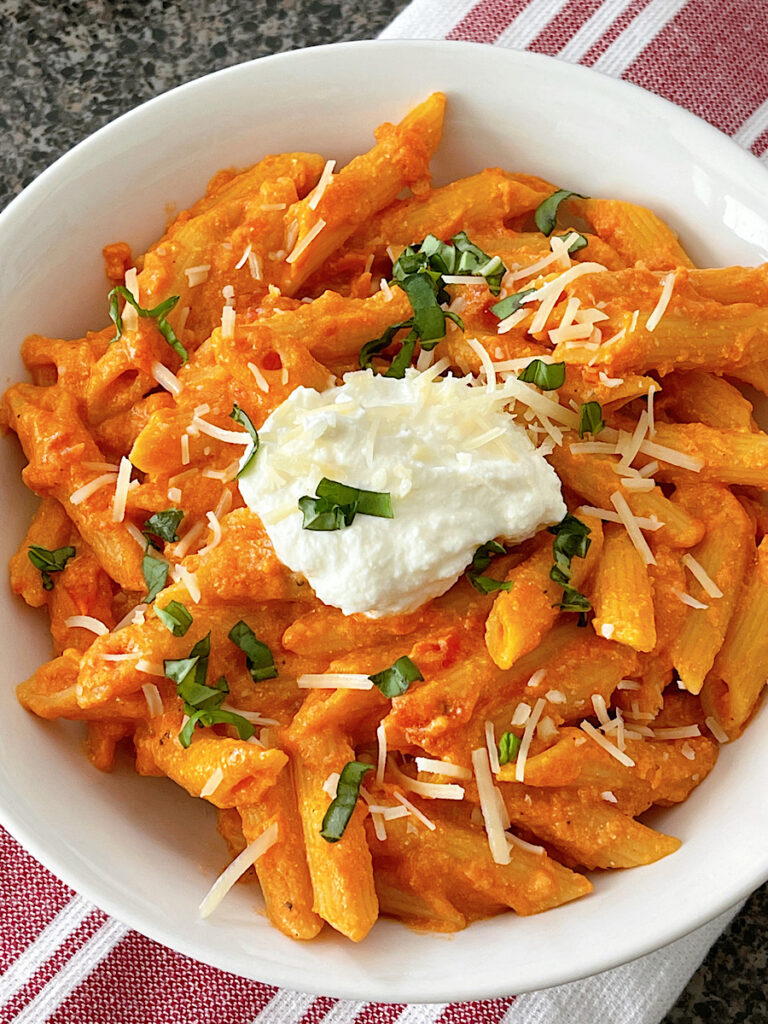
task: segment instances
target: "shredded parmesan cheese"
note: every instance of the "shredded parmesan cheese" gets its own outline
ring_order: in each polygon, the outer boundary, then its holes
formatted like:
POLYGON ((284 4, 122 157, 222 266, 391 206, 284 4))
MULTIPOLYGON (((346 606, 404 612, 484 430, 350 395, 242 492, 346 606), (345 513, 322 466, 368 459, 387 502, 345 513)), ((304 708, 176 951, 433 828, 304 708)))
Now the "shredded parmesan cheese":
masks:
POLYGON ((547 702, 542 698, 539 698, 534 706, 530 716, 527 721, 516 761, 515 776, 516 781, 520 782, 524 782, 525 772, 525 765, 536 726, 547 702))
POLYGON ((291 264, 297 261, 302 254, 320 233, 326 225, 326 221, 319 217, 317 222, 297 244, 286 258, 286 263, 291 264))
POLYGON ((397 800, 418 820, 428 828, 433 831, 436 829, 436 825, 411 802, 405 796, 398 792, 394 792, 394 798, 397 800))
POLYGON ((218 766, 206 781, 199 794, 201 798, 206 798, 212 795, 218 788, 223 780, 224 776, 222 768, 218 766))
POLYGON ((517 706, 511 720, 510 724, 513 726, 524 726, 531 714, 531 707, 526 703, 520 702, 517 706))
POLYGON ((479 799, 492 859, 498 864, 508 864, 511 858, 499 806, 496 788, 493 784, 487 752, 484 747, 472 751, 472 759, 479 799))
POLYGON ((654 735, 656 739, 665 740, 683 739, 699 737, 702 734, 698 725, 693 724, 689 726, 676 727, 672 728, 658 728, 654 729, 654 735))
POLYGON ((634 546, 647 566, 657 564, 655 558, 641 531, 640 525, 631 510, 625 498, 620 491, 616 491, 609 497, 634 546))
POLYGON ((168 500, 175 504, 175 505, 180 503, 182 499, 182 491, 177 487, 169 487, 167 493, 168 500))
POLYGON ((184 272, 187 278, 189 288, 194 287, 205 282, 207 280, 209 272, 211 268, 211 264, 204 264, 184 269, 184 272))
POLYGON ((367 690, 372 689, 374 685, 373 681, 367 676, 360 674, 327 673, 325 674, 305 674, 298 677, 297 682, 298 687, 302 689, 334 689, 367 690))
POLYGON ((500 770, 499 756, 498 749, 495 738, 495 730, 494 723, 490 720, 485 721, 485 735, 491 772, 496 775, 500 770))
POLYGON ((87 630, 97 635, 105 635, 110 632, 109 628, 101 621, 93 617, 84 615, 74 615, 66 619, 64 623, 67 628, 79 628, 87 630))
POLYGON ((182 465, 188 465, 190 461, 190 443, 188 434, 183 433, 180 440, 181 450, 181 461, 182 465))
POLYGON ((587 720, 580 723, 581 729, 608 753, 618 761, 627 767, 634 767, 635 763, 629 756, 608 740, 593 726, 587 720))
POLYGON ((230 340, 234 338, 236 316, 234 308, 226 304, 222 309, 221 324, 221 334, 222 340, 230 340))
POLYGON ((311 210, 316 210, 319 203, 327 187, 331 180, 336 163, 336 160, 327 160, 317 184, 307 205, 311 210))
POLYGON ((718 721, 712 716, 705 717, 705 724, 706 726, 718 742, 722 744, 729 742, 729 737, 718 721))
POLYGON ((200 521, 190 527, 181 539, 174 545, 174 557, 178 559, 183 559, 189 552, 193 545, 205 529, 204 523, 200 521))
POLYGON ((456 784, 440 784, 423 782, 412 778, 402 772, 390 757, 389 764, 390 770, 400 784, 405 790, 426 798, 433 799, 464 800, 465 788, 456 784))
POLYGON ((268 382, 261 371, 256 364, 252 362, 248 362, 248 368, 253 375, 259 388, 265 393, 269 392, 270 387, 268 382))
POLYGON ((274 823, 270 826, 254 841, 247 846, 219 877, 201 903, 199 908, 200 916, 205 919, 216 909, 226 894, 243 874, 265 853, 278 841, 278 824, 274 823))
POLYGON ((467 343, 480 358, 481 368, 486 378, 486 388, 489 393, 495 392, 496 388, 496 379, 494 366, 488 353, 484 346, 476 338, 465 338, 467 343))
POLYGON ((691 554, 687 553, 681 558, 682 564, 686 566, 708 596, 714 599, 722 598, 723 592, 712 579, 701 564, 691 554))
POLYGON ((660 296, 657 303, 646 322, 645 328, 649 333, 654 331, 663 317, 671 298, 675 282, 675 273, 674 271, 666 275, 662 282, 662 288, 660 296))
MULTIPOLYGON (((508 844, 539 856, 544 856, 546 853, 545 848, 539 845, 532 844, 516 836, 510 832, 506 832, 506 840, 508 844)), ((527 801, 530 803, 530 796, 527 801)))
POLYGON ((163 714, 164 709, 161 697, 157 686, 153 683, 144 683, 141 687, 151 717, 157 717, 163 714))
POLYGON ((208 511, 206 517, 212 536, 211 541, 199 550, 198 554, 202 556, 208 553, 215 548, 220 542, 222 538, 222 531, 221 526, 214 512, 208 511))
POLYGON ((176 397, 184 388, 179 378, 160 362, 156 361, 152 363, 151 370, 152 375, 159 385, 176 397))
POLYGON ((689 607, 696 610, 705 610, 709 608, 709 605, 694 598, 686 592, 677 589, 673 589, 673 592, 680 602, 689 607))
POLYGON ((153 661, 143 658, 137 662, 135 667, 137 671, 145 674, 163 677, 165 676, 165 671, 163 662, 153 661))
POLYGON ((609 790, 600 793, 602 799, 608 802, 613 803, 618 803, 617 799, 613 792, 609 790))
POLYGON ((116 476, 112 471, 101 475, 74 491, 69 498, 70 503, 74 505, 79 505, 90 497, 99 490, 115 482, 116 476))
POLYGON ((171 570, 172 577, 175 582, 182 582, 187 590, 191 599, 195 604, 199 603, 201 596, 200 589, 195 574, 186 569, 184 566, 178 565, 171 570))
POLYGON ((386 728, 383 722, 377 728, 376 732, 378 749, 376 779, 379 784, 383 783, 386 766, 387 750, 386 728))
POLYGON ((246 431, 232 431, 217 426, 197 416, 193 417, 193 425, 202 433, 222 442, 232 444, 250 445, 251 441, 250 437, 246 431))
POLYGON ((423 757, 416 757, 415 761, 418 770, 425 773, 438 774, 464 780, 472 779, 472 773, 467 769, 459 765, 440 760, 423 757))
POLYGON ((113 511, 112 518, 114 522, 123 522, 125 517, 125 511, 132 469, 133 468, 128 458, 122 456, 116 482, 116 488, 113 500, 113 511))
POLYGON ((547 701, 552 704, 564 704, 567 700, 566 694, 557 689, 551 689, 544 695, 547 701))

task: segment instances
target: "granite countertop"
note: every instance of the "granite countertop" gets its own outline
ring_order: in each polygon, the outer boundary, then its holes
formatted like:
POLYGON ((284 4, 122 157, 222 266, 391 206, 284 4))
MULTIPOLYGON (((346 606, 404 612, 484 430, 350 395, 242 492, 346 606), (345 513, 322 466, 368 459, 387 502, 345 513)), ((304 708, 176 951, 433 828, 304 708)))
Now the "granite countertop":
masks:
MULTIPOLYGON (((3 84, 0 106, 0 209, 52 161, 94 130, 136 105, 183 82, 224 67, 270 53, 336 41, 372 38, 406 5, 405 0, 256 0, 244 5, 236 0, 186 0, 185 4, 163 0, 89 0, 68 3, 43 0, 0 0, 0 80, 3 84)), ((768 966, 768 887, 763 887, 750 900, 714 947, 666 1019, 665 1024, 727 1024, 768 1022, 765 973, 768 966)))

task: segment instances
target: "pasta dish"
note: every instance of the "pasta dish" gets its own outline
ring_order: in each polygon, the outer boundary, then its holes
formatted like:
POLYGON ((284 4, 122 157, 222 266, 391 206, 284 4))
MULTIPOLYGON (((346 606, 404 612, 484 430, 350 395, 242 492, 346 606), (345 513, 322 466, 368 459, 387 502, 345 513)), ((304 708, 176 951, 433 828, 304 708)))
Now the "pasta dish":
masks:
POLYGON ((230 863, 201 898, 200 913, 208 917, 238 880, 259 882, 271 924, 293 939, 313 939, 325 925, 359 942, 382 913, 419 928, 448 932, 503 911, 536 914, 589 894, 594 871, 643 866, 676 852, 680 841, 642 822, 644 811, 683 802, 713 769, 720 744, 739 738, 768 678, 767 438, 755 422, 749 387, 768 395, 768 267, 698 269, 669 227, 648 209, 617 199, 591 198, 529 174, 489 168, 437 188, 429 166, 441 136, 446 97, 435 92, 398 123, 379 126, 374 147, 342 167, 315 153, 268 155, 246 171, 223 170, 142 256, 122 241, 105 246, 106 300, 93 322, 110 324, 74 341, 31 335, 21 349, 31 379, 5 391, 0 424, 16 434, 27 460, 22 479, 41 500, 9 568, 13 592, 49 614, 54 656, 17 688, 22 706, 42 718, 83 721, 91 764, 110 772, 121 749, 142 776, 164 776, 215 807, 230 863))

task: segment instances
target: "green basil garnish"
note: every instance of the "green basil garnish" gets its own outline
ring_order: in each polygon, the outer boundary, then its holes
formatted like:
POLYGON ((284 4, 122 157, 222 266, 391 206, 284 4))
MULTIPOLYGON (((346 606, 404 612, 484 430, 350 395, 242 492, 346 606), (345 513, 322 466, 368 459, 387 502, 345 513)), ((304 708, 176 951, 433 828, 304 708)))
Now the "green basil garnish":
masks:
POLYGON ((572 240, 568 246, 568 253, 575 253, 587 246, 588 240, 585 236, 577 232, 570 232, 553 236, 564 241, 573 233, 577 236, 572 240))
POLYGON ((497 303, 490 307, 491 312, 501 320, 505 319, 515 313, 522 307, 524 298, 535 291, 537 289, 532 288, 528 288, 508 296, 497 303))
POLYGON ((591 544, 591 529, 570 513, 558 524, 547 529, 556 536, 553 545, 554 563, 550 571, 550 579, 563 587, 563 596, 561 602, 555 606, 565 611, 574 611, 579 613, 579 625, 586 625, 587 618, 586 614, 592 607, 588 599, 571 585, 571 562, 574 557, 585 558, 591 544))
POLYGON ((246 654, 246 666, 254 682, 258 682, 278 676, 273 656, 268 646, 257 639, 253 631, 244 621, 240 620, 233 626, 228 635, 230 640, 246 654))
POLYGON ((589 197, 567 190, 558 190, 540 203, 535 212, 534 217, 536 225, 544 235, 549 236, 556 226, 558 210, 561 203, 570 197, 585 198, 589 197))
POLYGON ((162 609, 156 606, 155 611, 159 619, 174 636, 180 637, 185 635, 193 621, 193 617, 183 603, 173 600, 162 609))
POLYGON ((68 546, 52 550, 43 547, 39 545, 30 545, 27 552, 29 560, 34 567, 41 572, 43 590, 50 591, 54 584, 50 574, 63 571, 69 559, 76 555, 76 547, 68 546))
POLYGON ((401 656, 391 667, 369 677, 384 696, 391 698, 404 694, 412 682, 422 680, 424 678, 416 664, 408 656, 401 656))
POLYGON ((298 505, 304 516, 303 529, 322 531, 334 531, 350 526, 357 514, 361 514, 390 519, 394 517, 390 494, 386 492, 378 492, 350 486, 324 477, 317 486, 316 496, 303 496, 298 500, 298 505))
POLYGON ((503 765, 516 760, 522 740, 517 735, 510 732, 505 732, 501 737, 498 744, 499 760, 499 764, 503 765))
POLYGON ((252 446, 243 464, 237 474, 239 478, 249 465, 259 449, 259 436, 249 416, 235 403, 229 416, 234 420, 245 428, 252 440, 252 446))
POLYGON ((365 774, 373 769, 371 765, 355 761, 346 763, 340 774, 336 795, 329 806, 323 818, 320 834, 328 842, 337 842, 343 835, 355 808, 359 795, 360 785, 365 774))
POLYGON ((430 234, 419 244, 408 246, 394 263, 392 283, 398 285, 407 295, 413 311, 412 317, 390 327, 378 338, 368 342, 361 348, 358 359, 361 369, 373 369, 372 359, 391 345, 398 331, 408 329, 399 352, 393 359, 385 376, 401 379, 412 360, 417 341, 423 350, 431 350, 446 334, 446 319, 450 319, 463 331, 463 320, 456 314, 442 307, 451 300, 444 281, 446 275, 484 276, 492 295, 498 295, 506 268, 498 257, 491 257, 470 241, 465 232, 458 232, 448 244, 430 234))
POLYGON ((589 433, 594 437, 602 431, 605 425, 602 415, 602 408, 599 402, 592 401, 581 404, 579 418, 578 432, 580 438, 583 438, 585 433, 589 433))
POLYGON ((171 543, 179 540, 178 530, 185 513, 181 510, 174 508, 171 508, 154 513, 145 521, 143 533, 152 546, 159 550, 159 546, 151 538, 157 537, 164 541, 171 543))
POLYGON ((176 683, 177 695, 184 701, 184 711, 188 718, 178 737, 182 747, 189 747, 196 726, 209 727, 216 724, 228 724, 236 727, 240 739, 247 740, 254 734, 255 728, 247 719, 233 711, 223 710, 221 706, 230 691, 227 679, 223 675, 210 687, 206 682, 210 652, 210 632, 194 645, 187 659, 164 660, 165 676, 176 683))
POLYGON ((519 376, 520 381, 531 383, 543 390, 553 390, 563 386, 565 379, 565 362, 548 364, 536 358, 523 369, 519 376))
POLYGON ((111 290, 108 295, 109 305, 109 315, 116 328, 116 333, 109 343, 117 341, 121 337, 123 328, 122 318, 119 308, 118 295, 135 309, 138 315, 143 318, 157 319, 157 328, 167 343, 180 357, 183 364, 189 360, 187 352, 165 317, 175 307, 179 300, 179 295, 170 297, 151 309, 143 309, 126 287, 119 285, 111 290))
POLYGON ((502 590, 507 591, 513 588, 514 581, 503 581, 481 575, 490 565, 494 555, 504 554, 506 549, 494 539, 477 548, 473 556, 471 565, 466 571, 467 578, 471 584, 479 593, 486 594, 502 590))
POLYGON ((148 543, 142 562, 142 571, 147 591, 144 602, 151 603, 160 592, 164 589, 166 585, 169 566, 167 561, 158 558, 150 554, 150 544, 148 543))

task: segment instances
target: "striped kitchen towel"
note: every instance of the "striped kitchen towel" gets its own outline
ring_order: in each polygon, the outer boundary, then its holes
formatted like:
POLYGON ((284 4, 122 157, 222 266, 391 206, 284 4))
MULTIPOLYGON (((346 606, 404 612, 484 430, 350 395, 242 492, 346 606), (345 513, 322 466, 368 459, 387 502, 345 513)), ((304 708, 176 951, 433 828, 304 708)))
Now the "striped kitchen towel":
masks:
MULTIPOLYGON (((566 1024, 658 1024, 734 912, 730 912, 662 950, 585 981, 523 996, 460 1004, 416 1005, 364 1003, 295 993, 238 978, 183 957, 131 931, 59 882, 0 830, 0 1024, 284 1024, 566 1024)), ((639 84, 685 107, 714 124, 768 164, 768 4, 761 0, 434 0, 414 0, 383 33, 383 38, 444 38, 479 42, 551 54, 639 84)))

